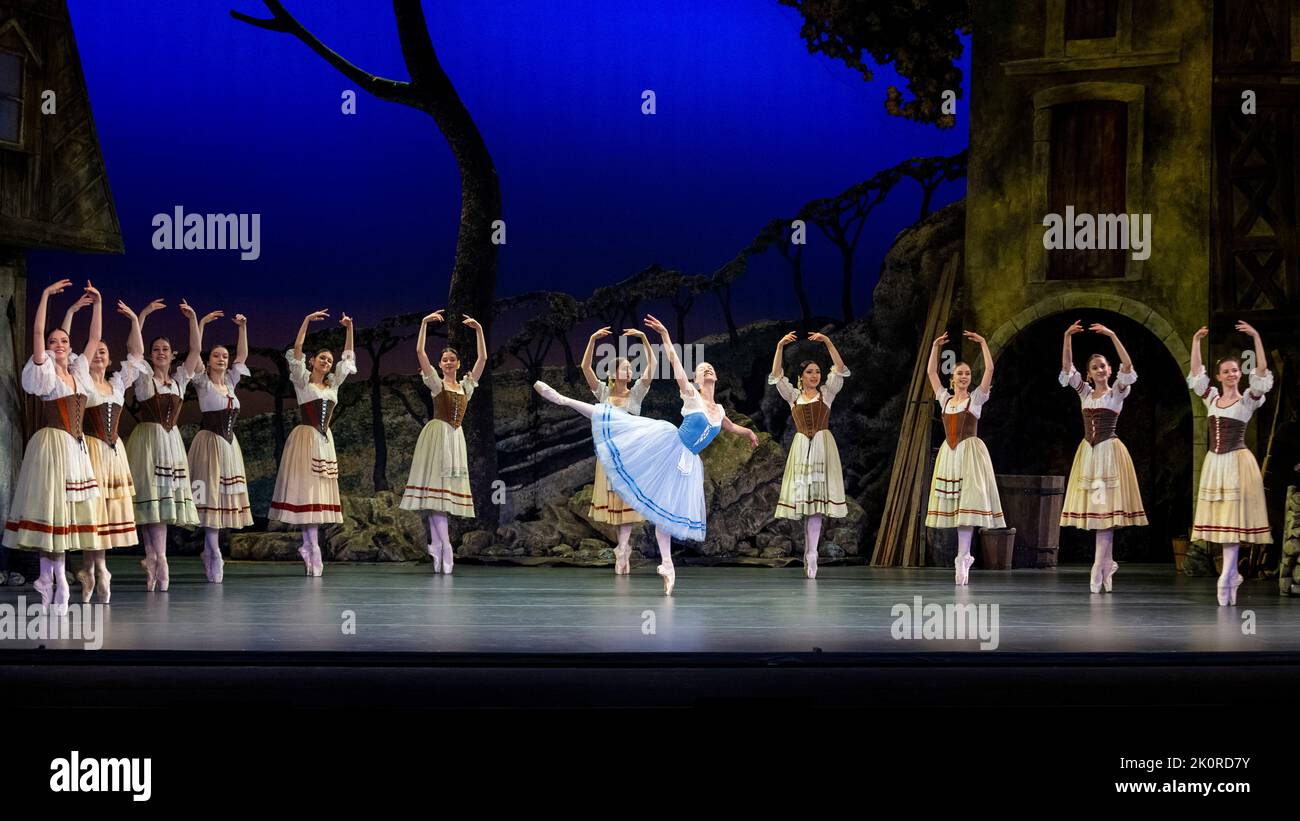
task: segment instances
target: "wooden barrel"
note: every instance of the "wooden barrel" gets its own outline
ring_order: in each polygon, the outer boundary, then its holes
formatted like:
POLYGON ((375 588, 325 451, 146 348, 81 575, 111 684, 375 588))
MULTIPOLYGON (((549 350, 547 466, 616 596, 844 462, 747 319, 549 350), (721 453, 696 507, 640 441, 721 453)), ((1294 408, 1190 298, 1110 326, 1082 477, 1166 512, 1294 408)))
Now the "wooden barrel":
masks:
POLYGON ((957 553, 957 530, 953 528, 944 528, 940 529, 926 527, 925 531, 926 537, 926 565, 933 567, 952 567, 957 553))
POLYGON ((996 477, 1005 519, 1009 528, 1014 528, 1017 533, 1012 567, 1056 567, 1059 547, 1060 522, 1065 490, 1065 477, 1050 475, 1000 475, 996 477))
POLYGON ((980 533, 981 561, 981 569, 1012 569, 1017 532, 1016 527, 981 529, 980 533))

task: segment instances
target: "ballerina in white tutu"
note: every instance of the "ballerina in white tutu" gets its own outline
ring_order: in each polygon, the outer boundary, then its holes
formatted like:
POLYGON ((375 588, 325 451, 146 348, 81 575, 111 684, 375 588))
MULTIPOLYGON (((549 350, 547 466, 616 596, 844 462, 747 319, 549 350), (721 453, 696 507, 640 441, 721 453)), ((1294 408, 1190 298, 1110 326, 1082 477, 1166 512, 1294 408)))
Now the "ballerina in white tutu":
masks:
POLYGON ((983 406, 988 401, 994 367, 991 353, 985 339, 974 331, 964 331, 963 336, 980 344, 985 369, 980 384, 971 391, 972 373, 969 363, 957 362, 950 380, 951 391, 942 386, 938 373, 938 352, 949 338, 946 332, 934 341, 927 367, 929 380, 940 406, 945 430, 945 439, 936 460, 927 509, 926 526, 934 528, 956 528, 958 532, 958 555, 954 561, 956 585, 968 585, 970 567, 974 561, 970 551, 974 528, 1003 528, 1005 524, 994 472, 986 446, 976 435, 983 406))
MULTIPOLYGON (((117 311, 131 320, 126 359, 110 378, 106 371, 112 360, 107 345, 101 340, 91 357, 76 357, 73 369, 89 386, 83 423, 85 445, 100 492, 99 524, 97 529, 94 549, 83 551, 83 565, 77 576, 81 584, 83 603, 90 601, 93 592, 97 590, 103 603, 111 602, 111 578, 106 561, 106 551, 111 548, 131 546, 138 544, 133 502, 134 486, 124 443, 118 435, 127 387, 148 368, 143 359, 143 343, 138 315, 119 300, 117 311)), ((86 296, 69 309, 64 321, 63 330, 70 333, 75 312, 91 301, 86 296)), ((164 306, 160 300, 150 304, 153 311, 164 306)))
MULTIPOLYGON (((608 376, 605 380, 598 379, 592 365, 594 350, 597 340, 613 334, 609 327, 603 327, 591 334, 581 362, 581 369, 598 404, 604 403, 633 415, 641 415, 641 406, 656 372, 657 360, 645 334, 638 329, 625 329, 623 336, 639 339, 646 358, 641 377, 633 381, 632 363, 627 358, 617 357, 610 364, 608 376)), ((612 489, 601 461, 597 458, 596 462, 591 505, 587 515, 590 520, 615 526, 617 534, 614 571, 616 575, 630 574, 630 537, 634 525, 645 521, 644 517, 612 489)))
POLYGON ((805 537, 805 576, 815 580, 817 569, 818 544, 824 517, 844 518, 847 514, 842 468, 836 442, 828 429, 831 405, 850 373, 832 341, 822 333, 809 333, 808 341, 824 343, 832 360, 832 367, 826 381, 822 382, 820 364, 810 359, 799 364, 798 386, 792 386, 783 373, 783 354, 786 346, 796 341, 795 333, 787 333, 778 343, 768 384, 776 386, 781 396, 789 405, 797 431, 792 441, 782 481, 781 492, 774 517, 804 521, 805 537))
POLYGON ((222 345, 214 345, 207 358, 207 364, 196 372, 192 380, 198 399, 201 415, 201 428, 192 441, 188 454, 190 477, 203 494, 196 502, 199 523, 203 530, 205 545, 202 557, 207 580, 211 583, 223 583, 224 565, 220 549, 220 530, 239 529, 253 524, 244 460, 234 426, 240 410, 236 387, 240 378, 251 374, 245 363, 248 355, 247 320, 243 314, 236 314, 232 321, 238 328, 238 343, 233 363, 228 348, 222 345))
POLYGON ((661 560, 656 572, 663 578, 665 595, 671 595, 675 585, 675 571, 671 555, 671 538, 704 541, 706 530, 706 506, 703 484, 703 463, 698 454, 723 430, 748 437, 753 448, 759 443, 755 433, 728 420, 724 408, 713 400, 718 375, 707 361, 696 366, 692 385, 676 353, 665 325, 651 315, 646 317, 645 324, 660 335, 662 348, 671 362, 682 401, 682 423, 677 427, 668 422, 628 414, 607 403, 593 405, 564 397, 543 382, 534 382, 534 388, 546 400, 569 407, 590 418, 597 454, 615 492, 655 525, 661 560))
POLYGON ((1095 532, 1094 562, 1090 578, 1090 592, 1111 591, 1113 576, 1119 566, 1113 559, 1114 528, 1148 525, 1132 460, 1126 447, 1116 435, 1116 425, 1125 400, 1137 378, 1130 355, 1116 334, 1105 326, 1093 323, 1088 329, 1111 338, 1122 365, 1113 385, 1110 381, 1113 369, 1103 354, 1091 354, 1087 363, 1088 378, 1086 382, 1073 364, 1072 336, 1085 330, 1077 320, 1065 331, 1059 382, 1077 393, 1082 405, 1084 436, 1076 451, 1067 484, 1060 524, 1095 532))
POLYGON ((344 349, 336 365, 331 350, 320 350, 308 361, 302 349, 309 324, 329 317, 325 309, 304 317, 292 349, 285 353, 301 416, 300 424, 289 434, 282 454, 268 518, 301 527, 303 543, 299 550, 308 576, 319 577, 323 572, 323 562, 319 542, 319 525, 344 521, 338 482, 338 462, 330 424, 338 399, 338 390, 345 378, 356 372, 353 321, 345 312, 339 322, 346 330, 344 349))
POLYGON ((428 522, 430 542, 426 549, 433 561, 435 573, 452 574, 454 566, 454 551, 449 532, 448 515, 454 515, 473 519, 475 514, 469 478, 467 447, 463 427, 467 406, 476 388, 488 361, 486 342, 481 324, 469 316, 463 317, 463 323, 476 332, 477 356, 474 366, 462 379, 456 379, 461 362, 458 352, 450 346, 444 348, 439 359, 440 372, 433 367, 425 351, 429 323, 444 322, 443 311, 439 310, 423 318, 417 338, 416 349, 423 381, 433 396, 433 417, 423 428, 417 441, 408 480, 400 504, 401 509, 430 512, 428 522))
POLYGON ((1244 375, 1241 360, 1234 356, 1221 358, 1215 369, 1220 388, 1213 387, 1202 361, 1201 341, 1208 333, 1208 328, 1201 327, 1192 338, 1190 368, 1187 383, 1190 389, 1203 400, 1207 409, 1209 446, 1202 466, 1191 539, 1221 544, 1223 556, 1222 570, 1216 587, 1219 606, 1235 605, 1238 589, 1244 578, 1237 570, 1240 543, 1271 544, 1273 540, 1268 518, 1263 480, 1256 458, 1245 442, 1246 429, 1254 412, 1264 404, 1266 394, 1273 386, 1273 373, 1268 369, 1264 345, 1258 332, 1248 323, 1236 322, 1236 329, 1252 338, 1254 346, 1255 368, 1244 375), (1249 388, 1243 393, 1240 389, 1243 375, 1249 376, 1249 388))
MULTIPOLYGON (((64 561, 68 552, 95 549, 101 509, 99 490, 83 439, 82 417, 90 387, 82 369, 73 368, 69 334, 58 327, 45 336, 45 323, 49 297, 73 285, 66 279, 54 283, 43 290, 32 326, 32 355, 20 375, 23 389, 41 399, 41 426, 27 443, 5 526, 3 546, 40 553, 40 574, 34 585, 46 609, 53 600, 56 615, 66 615, 70 596, 64 561)), ((88 281, 85 290, 93 306, 90 334, 82 358, 91 357, 99 345, 102 319, 100 294, 88 281)))

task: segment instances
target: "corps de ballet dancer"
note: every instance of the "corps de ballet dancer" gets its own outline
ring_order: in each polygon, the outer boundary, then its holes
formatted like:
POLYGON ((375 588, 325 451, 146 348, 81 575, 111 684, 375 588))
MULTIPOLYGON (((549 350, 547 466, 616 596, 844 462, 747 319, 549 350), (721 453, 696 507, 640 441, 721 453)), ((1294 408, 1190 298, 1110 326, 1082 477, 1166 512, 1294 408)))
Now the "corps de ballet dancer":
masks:
POLYGON ((940 446, 929 496, 925 526, 935 528, 957 528, 958 554, 955 560, 955 583, 960 586, 968 585, 970 568, 974 561, 970 551, 974 528, 1004 528, 1005 524, 994 472, 987 448, 977 435, 978 420, 989 397, 994 369, 992 356, 985 339, 974 331, 964 331, 963 336, 980 344, 985 371, 979 384, 972 392, 972 369, 964 361, 956 364, 948 388, 943 387, 938 374, 939 351, 949 339, 946 332, 934 341, 927 365, 928 377, 940 408, 945 432, 945 442, 940 446))
MULTIPOLYGON (((20 374, 23 390, 41 399, 41 426, 27 442, 2 541, 5 547, 39 552, 40 573, 34 585, 46 610, 53 601, 55 615, 67 615, 70 595, 65 562, 67 552, 95 550, 101 511, 100 492, 84 440, 82 417, 90 387, 83 368, 73 368, 70 339, 66 331, 57 327, 46 336, 45 327, 49 298, 73 285, 65 278, 43 289, 32 327, 32 355, 20 374)), ((102 299, 88 281, 84 289, 92 304, 91 326, 82 358, 94 357, 100 342, 102 322, 102 299)))
POLYGON ((828 426, 831 406, 850 372, 832 341, 822 333, 809 333, 808 341, 824 343, 832 361, 830 373, 823 383, 820 364, 810 359, 799 363, 798 385, 793 386, 784 374, 783 355, 786 347, 797 340, 795 333, 787 333, 778 343, 768 381, 789 405, 796 429, 784 471, 775 517, 804 521, 805 539, 805 576, 814 580, 817 572, 818 543, 825 517, 842 518, 847 515, 842 467, 837 446, 828 426))
POLYGON ((232 362, 228 347, 214 344, 208 355, 206 365, 198 370, 191 381, 198 398, 201 415, 201 428, 192 440, 188 453, 190 477, 202 494, 196 501, 199 524, 204 534, 204 550, 202 557, 208 583, 223 583, 224 565, 220 549, 220 530, 225 529, 240 529, 253 524, 243 454, 233 428, 241 407, 235 389, 241 377, 249 376, 246 360, 248 355, 247 320, 243 314, 236 314, 232 321, 238 328, 237 348, 232 362))
POLYGON ((1072 337, 1085 330, 1077 320, 1064 333, 1061 370, 1058 379, 1060 384, 1075 391, 1081 402, 1085 435, 1077 448, 1067 483, 1060 524, 1095 532, 1095 550, 1089 585, 1092 593, 1111 592, 1113 575, 1119 567, 1112 557, 1115 528, 1148 525, 1132 460, 1126 447, 1116 434, 1117 422, 1125 400, 1137 378, 1130 355, 1115 332, 1100 324, 1091 324, 1087 330, 1109 337, 1122 365, 1111 384, 1112 367, 1104 355, 1095 352, 1088 358, 1086 382, 1073 364, 1072 337))
MULTIPOLYGON (((193 499, 186 449, 177 423, 187 388, 201 361, 201 328, 223 314, 216 310, 199 319, 194 309, 183 299, 179 308, 189 322, 189 349, 185 360, 169 375, 173 354, 170 341, 164 336, 155 337, 149 345, 150 367, 135 378, 134 391, 138 403, 137 424, 128 439, 126 449, 135 491, 134 515, 145 546, 145 559, 140 562, 146 573, 146 590, 166 592, 169 587, 169 568, 167 558, 168 524, 193 528, 200 522, 193 499)), ((151 311, 147 308, 140 315, 141 328, 151 311)))
POLYGON ((439 310, 424 317, 417 336, 416 347, 423 382, 431 392, 433 400, 433 417, 422 429, 417 442, 408 479, 399 505, 403 510, 428 511, 429 542, 427 550, 433 561, 435 573, 452 574, 454 566, 454 551, 449 532, 448 515, 474 519, 475 514, 469 475, 467 448, 463 425, 468 403, 477 387, 488 360, 486 341, 481 324, 469 316, 463 318, 463 324, 475 331, 477 352, 475 364, 463 378, 457 379, 461 361, 455 347, 444 347, 435 370, 426 353, 427 328, 430 324, 444 322, 443 311, 439 310))
POLYGON ((319 525, 343 522, 338 480, 338 463, 330 424, 338 399, 338 389, 347 377, 356 372, 352 319, 344 313, 339 323, 347 330, 344 349, 337 363, 329 350, 320 350, 307 360, 302 350, 309 325, 328 317, 328 310, 320 310, 306 316, 302 322, 293 347, 285 354, 301 417, 300 423, 290 434, 285 444, 278 471, 269 514, 269 519, 301 527, 303 543, 299 550, 308 576, 319 577, 324 571, 319 542, 319 525))
POLYGON ((1202 359, 1201 341, 1208 333, 1208 327, 1201 327, 1192 337, 1190 368, 1187 383, 1191 391, 1202 399, 1207 409, 1208 449, 1202 464, 1191 539, 1221 544, 1223 557, 1222 570, 1216 586, 1218 605, 1223 606, 1236 605, 1237 589, 1244 579, 1237 569, 1240 544, 1272 544, 1272 536, 1267 513, 1264 484, 1256 458, 1244 441, 1250 418, 1263 403, 1274 382, 1259 333, 1247 322, 1237 322, 1235 328, 1253 339, 1255 368, 1243 374, 1242 361, 1233 355, 1223 358, 1215 365, 1215 375, 1220 387, 1212 386, 1202 359), (1242 375, 1248 376, 1248 389, 1241 392, 1242 375))
POLYGON ((671 595, 676 584, 671 552, 672 537, 703 542, 706 532, 706 506, 703 483, 703 463, 699 456, 721 430, 749 437, 752 447, 758 446, 757 434, 728 420, 724 408, 713 400, 718 375, 711 364, 703 362, 696 367, 692 384, 673 348, 667 328, 653 316, 647 316, 644 323, 659 334, 663 349, 672 366, 682 402, 682 423, 677 427, 668 422, 629 414, 607 403, 594 405, 565 397, 543 382, 534 382, 534 388, 545 400, 571 408, 590 419, 596 451, 614 491, 654 524, 661 560, 656 572, 662 577, 665 595, 671 595))
MULTIPOLYGON (((602 327, 591 334, 579 366, 598 404, 606 404, 617 410, 639 416, 642 404, 656 373, 657 359, 644 332, 637 329, 625 329, 622 336, 638 338, 647 359, 641 376, 634 380, 632 363, 624 357, 617 357, 610 363, 606 379, 599 379, 593 369, 593 358, 596 341, 612 334, 610 327, 602 327)), ((635 524, 646 521, 644 517, 612 489, 601 460, 596 459, 592 499, 587 515, 590 520, 607 524, 616 528, 617 540, 614 571, 617 576, 630 574, 630 537, 635 524)))
MULTIPOLYGON (((107 344, 101 340, 92 356, 76 358, 73 368, 92 390, 88 391, 83 422, 84 441, 100 493, 100 522, 97 530, 94 549, 83 551, 83 565, 76 575, 81 584, 83 604, 89 601, 96 590, 102 603, 111 603, 111 577, 107 566, 106 550, 138 544, 133 502, 134 485, 124 443, 118 436, 127 387, 147 368, 143 358, 143 346, 139 316, 120 300, 117 310, 132 322, 127 344, 127 356, 110 378, 106 374, 112 359, 107 344)), ((66 313, 63 330, 70 333, 75 312, 91 302, 84 296, 66 313)), ((161 300, 150 304, 153 310, 163 307, 161 300)))

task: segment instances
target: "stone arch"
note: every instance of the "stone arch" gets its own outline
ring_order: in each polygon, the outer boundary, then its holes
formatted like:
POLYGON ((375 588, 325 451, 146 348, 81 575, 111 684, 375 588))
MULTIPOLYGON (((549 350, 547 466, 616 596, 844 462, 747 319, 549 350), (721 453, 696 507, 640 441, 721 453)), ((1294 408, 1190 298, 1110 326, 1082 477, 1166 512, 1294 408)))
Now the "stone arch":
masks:
MULTIPOLYGON (((1029 306, 1001 324, 987 340, 995 362, 1002 351, 1019 332, 1042 319, 1075 309, 1091 308, 1111 311, 1125 316, 1145 326, 1161 343, 1172 356, 1185 374, 1190 367, 1190 354, 1186 344, 1175 328, 1161 313, 1138 300, 1109 293, 1077 291, 1043 299, 1029 306)), ((1206 407, 1188 391, 1188 398, 1192 413, 1192 493, 1199 485, 1200 472, 1206 450, 1206 407)))

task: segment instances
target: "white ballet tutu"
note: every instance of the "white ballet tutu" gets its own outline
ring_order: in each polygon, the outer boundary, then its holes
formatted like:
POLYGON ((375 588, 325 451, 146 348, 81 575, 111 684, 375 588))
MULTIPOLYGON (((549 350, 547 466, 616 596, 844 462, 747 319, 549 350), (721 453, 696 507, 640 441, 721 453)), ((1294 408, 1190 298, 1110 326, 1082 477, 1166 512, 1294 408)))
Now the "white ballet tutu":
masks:
POLYGON ((706 533, 706 506, 704 494, 702 460, 681 442, 675 426, 669 422, 632 415, 610 405, 603 403, 595 405, 591 420, 596 452, 611 487, 619 496, 658 528, 681 540, 703 541, 706 533))

